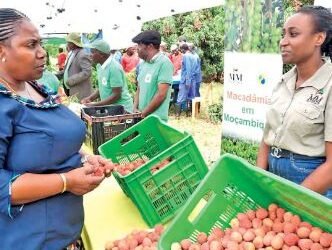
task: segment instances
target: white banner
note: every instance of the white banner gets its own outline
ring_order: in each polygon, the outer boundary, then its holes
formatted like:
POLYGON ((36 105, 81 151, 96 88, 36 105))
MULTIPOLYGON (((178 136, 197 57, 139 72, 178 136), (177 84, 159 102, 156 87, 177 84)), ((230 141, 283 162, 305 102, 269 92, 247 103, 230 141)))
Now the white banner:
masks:
POLYGON ((320 6, 326 7, 327 8, 332 9, 332 0, 315 0, 315 5, 320 6))
POLYGON ((223 108, 222 138, 221 153, 229 152, 248 160, 251 164, 255 164, 260 141, 262 139, 265 122, 266 111, 271 101, 271 95, 275 85, 280 79, 282 75, 282 61, 279 52, 279 43, 282 31, 281 27, 284 19, 283 12, 283 0, 277 0, 245 1, 240 0, 225 0, 225 42, 223 108))
POLYGON ((222 135, 231 138, 259 142, 262 138, 266 111, 271 101, 270 97, 275 84, 281 79, 282 73, 282 63, 281 56, 277 54, 263 54, 249 53, 225 52, 224 68, 223 119, 223 130, 222 135))

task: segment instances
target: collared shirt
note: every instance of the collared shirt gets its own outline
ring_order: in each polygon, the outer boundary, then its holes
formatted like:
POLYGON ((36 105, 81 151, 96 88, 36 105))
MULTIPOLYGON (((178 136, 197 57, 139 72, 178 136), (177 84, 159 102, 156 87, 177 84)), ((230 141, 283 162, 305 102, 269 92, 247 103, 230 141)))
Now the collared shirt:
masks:
POLYGON ((122 91, 121 96, 116 102, 111 104, 116 104, 123 105, 126 111, 131 112, 133 111, 133 101, 131 96, 129 93, 128 89, 125 75, 121 65, 117 62, 113 56, 110 56, 102 65, 98 64, 97 66, 98 86, 101 101, 109 98, 112 94, 112 89, 117 87, 121 87, 122 91))
POLYGON ((76 115, 63 105, 56 104, 53 98, 44 88, 29 82, 37 90, 46 97, 44 103, 38 103, 22 98, 3 87, 0 88, 0 175, 0 217, 1 249, 27 249, 56 250, 64 248, 77 239, 80 235, 84 217, 82 196, 78 196, 68 192, 56 195, 25 204, 24 206, 11 204, 11 184, 20 175, 26 173, 35 173, 42 174, 66 172, 80 166, 81 157, 79 151, 85 136, 85 125, 76 115))
POLYGON ((277 85, 272 95, 271 102, 271 106, 267 113, 267 119, 264 131, 264 140, 267 145, 274 146, 300 154, 310 156, 325 156, 325 141, 332 141, 332 64, 326 61, 325 64, 318 69, 312 77, 307 80, 296 90, 295 85, 297 77, 297 72, 295 67, 283 76, 282 80, 277 85))
MULTIPOLYGON (((173 66, 171 62, 168 57, 161 53, 157 53, 150 61, 144 61, 140 64, 140 68, 138 78, 137 77, 140 90, 139 93, 139 104, 138 108, 141 112, 149 105, 154 97, 158 91, 159 84, 172 84, 173 66)), ((168 114, 169 104, 170 100, 171 88, 168 89, 167 95, 165 99, 162 103, 153 113, 161 118, 162 120, 167 121, 168 119, 168 114)))
POLYGON ((69 88, 68 84, 67 86, 67 81, 69 77, 69 73, 68 73, 70 65, 74 57, 75 54, 76 56, 76 52, 72 51, 70 51, 67 56, 65 64, 63 80, 64 84, 68 90, 69 88))

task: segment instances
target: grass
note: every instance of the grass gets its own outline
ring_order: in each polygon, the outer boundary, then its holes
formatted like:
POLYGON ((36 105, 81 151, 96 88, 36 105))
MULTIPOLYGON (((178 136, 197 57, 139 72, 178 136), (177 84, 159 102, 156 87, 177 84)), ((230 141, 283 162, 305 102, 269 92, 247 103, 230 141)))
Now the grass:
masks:
POLYGON ((221 135, 221 123, 213 123, 208 119, 208 115, 207 110, 209 105, 221 102, 221 98, 223 90, 223 85, 219 83, 213 83, 209 84, 202 84, 200 91, 201 91, 201 112, 198 118, 194 119, 187 117, 183 113, 180 119, 176 119, 173 111, 170 112, 169 124, 174 127, 180 130, 189 132, 193 137, 207 164, 210 165, 218 159, 220 155, 221 135))

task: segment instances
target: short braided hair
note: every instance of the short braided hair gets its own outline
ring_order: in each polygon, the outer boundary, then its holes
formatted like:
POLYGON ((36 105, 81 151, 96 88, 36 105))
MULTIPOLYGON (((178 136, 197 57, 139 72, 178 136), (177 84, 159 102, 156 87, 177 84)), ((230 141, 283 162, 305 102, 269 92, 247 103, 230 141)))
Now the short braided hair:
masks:
POLYGON ((17 26, 17 24, 23 20, 23 19, 28 20, 30 20, 26 15, 17 10, 10 8, 0 8, 0 42, 4 42, 9 39, 15 34, 15 30, 17 26))
POLYGON ((310 15, 313 17, 315 29, 315 32, 325 32, 326 34, 326 38, 321 47, 321 52, 323 56, 324 54, 332 59, 332 14, 330 10, 321 6, 315 6, 309 5, 301 8, 296 12, 305 14, 310 15))

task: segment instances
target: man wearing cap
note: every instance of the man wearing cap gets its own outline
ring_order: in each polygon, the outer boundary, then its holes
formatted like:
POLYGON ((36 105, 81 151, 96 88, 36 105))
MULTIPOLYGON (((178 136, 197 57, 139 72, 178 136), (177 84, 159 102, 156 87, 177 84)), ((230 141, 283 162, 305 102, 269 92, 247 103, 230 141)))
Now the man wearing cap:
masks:
POLYGON ((138 55, 143 61, 140 65, 140 69, 138 77, 138 86, 134 103, 134 110, 138 110, 142 112, 143 117, 153 114, 159 116, 162 120, 167 121, 168 117, 169 106, 173 71, 173 65, 167 56, 160 52, 161 34, 157 31, 149 30, 142 32, 132 39, 133 42, 138 44, 138 55))
POLYGON ((90 46, 92 55, 93 62, 97 64, 96 68, 97 68, 98 89, 94 93, 87 97, 82 100, 81 103, 87 106, 99 106, 113 104, 123 105, 126 111, 131 112, 133 111, 133 102, 132 98, 129 93, 125 76, 124 72, 121 65, 116 61, 115 57, 111 55, 111 50, 109 45, 105 40, 98 39, 93 42, 90 46), (100 101, 94 102, 97 98, 100 98, 100 101))
POLYGON ((90 79, 92 69, 90 56, 84 50, 81 41, 81 36, 77 33, 70 33, 66 38, 68 51, 69 51, 68 57, 65 65, 64 76, 64 85, 66 94, 71 96, 76 95, 78 98, 80 100, 90 95, 92 90, 90 79))

